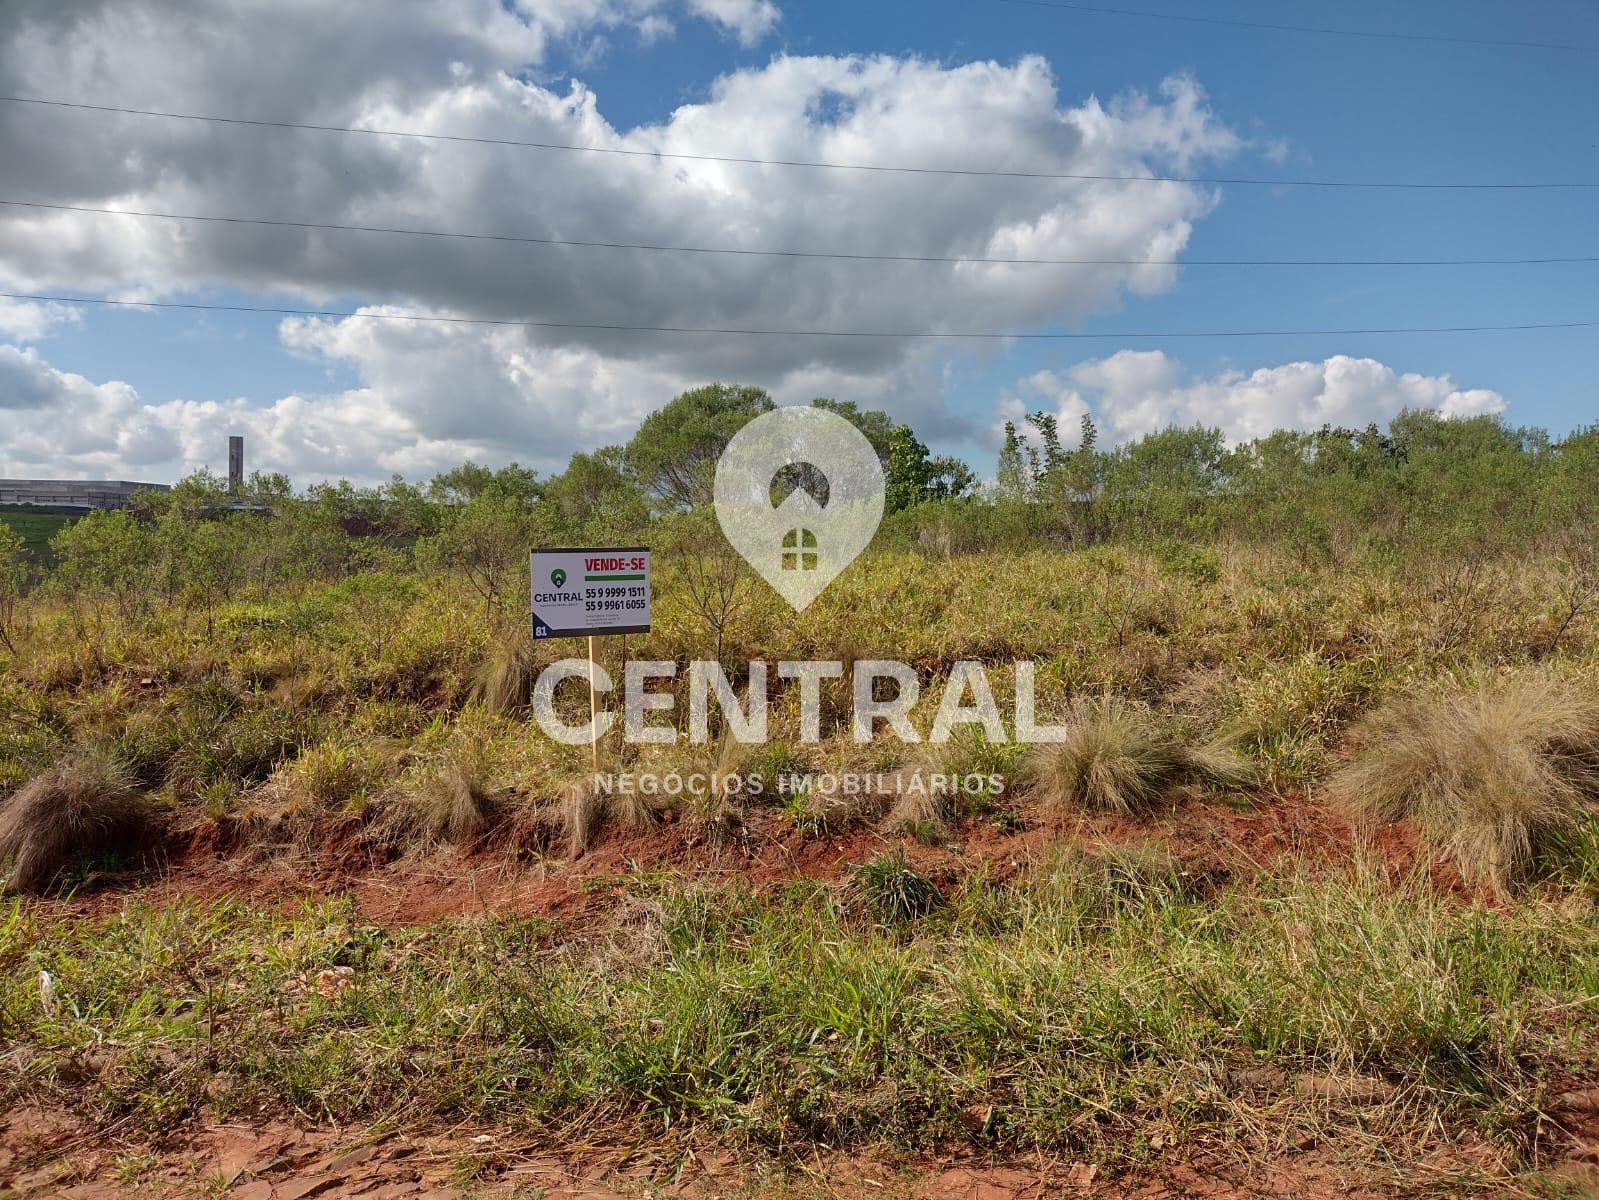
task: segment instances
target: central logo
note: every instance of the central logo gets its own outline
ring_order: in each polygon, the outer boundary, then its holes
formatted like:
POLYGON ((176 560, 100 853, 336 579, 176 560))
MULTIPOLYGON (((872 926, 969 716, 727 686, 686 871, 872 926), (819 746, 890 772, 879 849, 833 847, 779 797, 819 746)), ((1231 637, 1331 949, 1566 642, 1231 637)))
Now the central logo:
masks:
POLYGON ((870 442, 851 422, 822 408, 784 407, 755 418, 737 431, 717 463, 714 498, 717 518, 729 542, 771 586, 797 610, 804 610, 869 544, 883 515, 885 487, 883 468, 870 442))
POLYGON ((551 572, 550 579, 552 584, 557 588, 563 587, 568 575, 565 570, 560 568, 556 568, 551 572))

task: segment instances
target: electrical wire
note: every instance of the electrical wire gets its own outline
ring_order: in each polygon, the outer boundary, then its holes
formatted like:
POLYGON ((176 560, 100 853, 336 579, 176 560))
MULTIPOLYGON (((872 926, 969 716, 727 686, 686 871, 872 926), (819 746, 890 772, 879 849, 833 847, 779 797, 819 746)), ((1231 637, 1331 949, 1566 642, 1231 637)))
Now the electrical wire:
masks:
POLYGON ((1481 46, 1537 49, 1599 54, 1599 46, 1526 40, 1483 38, 1454 35, 1391 32, 1268 22, 1074 3, 1063 0, 997 0, 1011 5, 1103 15, 1110 15, 1279 32, 1418 42, 1446 43, 1481 46))
POLYGON ((0 198, 0 206, 162 220, 273 227, 319 231, 355 232, 563 247, 594 248, 688 254, 939 264, 1162 267, 1426 267, 1492 266, 1599 262, 1599 255, 1504 258, 1406 259, 1140 259, 898 255, 826 251, 696 246, 561 238, 406 227, 347 224, 280 219, 162 212, 0 198))
POLYGON ((0 298, 27 302, 271 315, 331 319, 374 319, 457 325, 606 332, 866 339, 954 339, 1048 341, 1081 340, 1172 339, 1443 334, 1563 330, 1599 327, 1599 320, 1505 324, 1328 329, 1121 331, 1091 332, 902 331, 768 329, 737 327, 699 327, 454 317, 429 314, 337 311, 283 307, 171 301, 143 301, 7 292, 0 292, 0 298))
POLYGON ((1441 182, 1311 179, 1284 179, 1238 176, 1138 175, 899 165, 755 157, 583 145, 555 142, 471 136, 197 114, 18 96, 0 96, 0 102, 236 126, 418 139, 450 143, 476 144, 649 159, 917 175, 1001 178, 1062 181, 1166 183, 1303 188, 1415 190, 1512 190, 1599 189, 1599 181, 1441 182))

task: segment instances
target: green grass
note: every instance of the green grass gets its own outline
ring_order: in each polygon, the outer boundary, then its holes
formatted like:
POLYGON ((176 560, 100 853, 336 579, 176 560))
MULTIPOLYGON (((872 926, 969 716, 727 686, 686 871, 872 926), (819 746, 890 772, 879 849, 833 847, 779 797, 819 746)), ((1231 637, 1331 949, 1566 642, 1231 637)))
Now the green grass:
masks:
POLYGON ((21 538, 28 553, 37 560, 49 560, 48 543, 60 530, 73 522, 79 514, 64 511, 40 510, 29 506, 0 506, 0 522, 8 526, 21 538))
POLYGON ((1557 1066, 1580 1078, 1598 1070, 1599 914, 1590 906, 1526 904, 1510 911, 1445 902, 1424 886, 1392 886, 1359 868, 1336 877, 1270 876, 1215 897, 1199 896, 1159 855, 1059 856, 1010 888, 975 881, 938 906, 897 906, 891 923, 857 909, 850 885, 801 884, 764 897, 684 880, 632 883, 649 904, 624 906, 628 919, 562 935, 539 921, 486 917, 385 934, 338 901, 287 914, 232 903, 159 909, 135 903, 117 918, 55 922, 18 907, 0 922, 0 1007, 9 1051, 0 1062, 5 1095, 56 1097, 105 1121, 126 1117, 153 1128, 192 1116, 204 1101, 226 1116, 266 1106, 347 1121, 387 1117, 497 1120, 553 1129, 629 1124, 643 1134, 682 1123, 764 1148, 881 1143, 922 1150, 959 1141, 1003 1152, 1050 1151, 1120 1166, 1175 1138, 1243 1148, 1264 1117, 1330 1138, 1378 1137, 1401 1172, 1453 1138, 1484 1138, 1508 1170, 1530 1163, 1557 1066), (318 974, 350 966, 355 986, 344 995, 319 994, 318 974), (56 977, 55 1015, 40 1007, 38 971, 56 977), (1281 1081, 1262 1096, 1257 1078, 1276 1069, 1281 1081))

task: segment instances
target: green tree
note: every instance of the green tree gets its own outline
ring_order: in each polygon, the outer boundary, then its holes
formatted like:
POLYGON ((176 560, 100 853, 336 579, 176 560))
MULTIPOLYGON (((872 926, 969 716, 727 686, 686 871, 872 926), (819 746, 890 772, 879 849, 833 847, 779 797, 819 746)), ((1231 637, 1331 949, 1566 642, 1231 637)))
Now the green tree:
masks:
POLYGON ((205 611, 208 635, 213 629, 216 609, 232 600, 247 585, 256 555, 255 517, 240 513, 227 513, 191 522, 174 521, 172 517, 163 522, 162 535, 172 559, 176 565, 180 592, 188 603, 197 604, 205 611))
POLYGON ((1032 494, 1033 474, 1030 468, 1026 440, 1011 420, 1005 420, 1003 428, 1003 440, 996 471, 996 489, 1001 497, 1012 500, 1027 500, 1032 494))
POLYGON ((899 428, 886 412, 879 410, 861 410, 855 401, 842 401, 830 398, 817 398, 812 401, 812 407, 819 408, 844 418, 861 431, 876 452, 886 471, 888 467, 893 447, 894 431, 899 428))
POLYGON ((468 461, 461 466, 437 475, 428 485, 428 496, 441 503, 452 505, 466 504, 493 489, 505 494, 519 497, 529 502, 537 498, 540 486, 535 472, 514 462, 498 470, 468 461))
POLYGON ((892 427, 889 433, 889 454, 885 472, 885 509, 892 513, 920 503, 958 498, 971 492, 976 484, 976 476, 963 461, 952 456, 930 456, 927 446, 918 439, 908 425, 899 424, 892 427))
POLYGON ((25 542, 8 525, 0 520, 0 640, 14 652, 15 648, 12 637, 22 596, 28 577, 28 564, 25 542))
POLYGON ((490 618, 507 604, 512 583, 526 572, 528 553, 535 541, 535 523, 525 499, 491 487, 468 503, 449 512, 439 533, 418 546, 418 558, 422 563, 455 573, 467 582, 484 600, 485 616, 490 618))
POLYGON ((931 456, 926 445, 919 440, 909 425, 896 422, 882 410, 862 410, 855 401, 818 398, 811 405, 847 419, 862 432, 877 454, 885 474, 885 509, 890 513, 933 500, 954 498, 968 493, 976 486, 976 476, 964 462, 952 456, 931 456))
POLYGON ((1215 517, 1215 501, 1227 484, 1232 460, 1220 428, 1172 428, 1148 435, 1119 449, 1106 463, 1100 502, 1115 532, 1138 539, 1181 538, 1209 533, 1215 517))
POLYGON ((717 383, 686 392, 646 417, 624 450, 627 464, 648 494, 668 509, 686 510, 712 502, 715 464, 732 437, 752 419, 776 407, 764 389, 717 383))
POLYGON ((629 466, 623 447, 610 445, 593 452, 574 454, 565 472, 545 482, 543 498, 551 513, 551 522, 560 537, 575 540, 595 540, 638 536, 649 524, 649 501, 629 466))
POLYGON ((346 529, 337 493, 313 491, 311 497, 282 499, 273 502, 270 515, 258 537, 253 566, 260 587, 264 589, 278 583, 304 584, 314 580, 338 577, 344 572, 353 558, 354 548, 346 529))
POLYGON ((49 581, 52 589, 68 601, 77 636, 87 644, 97 664, 103 662, 109 611, 126 622, 148 613, 155 599, 164 557, 154 527, 125 510, 96 510, 58 531, 49 544, 58 564, 49 581))

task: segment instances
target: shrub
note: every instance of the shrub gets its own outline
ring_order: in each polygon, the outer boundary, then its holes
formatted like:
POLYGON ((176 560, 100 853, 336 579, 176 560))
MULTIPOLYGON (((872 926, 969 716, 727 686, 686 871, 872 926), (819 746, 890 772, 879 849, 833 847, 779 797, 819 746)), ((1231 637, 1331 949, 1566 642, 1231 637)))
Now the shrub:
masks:
POLYGON ((1115 698, 1076 702, 1068 721, 1065 740, 1037 745, 1027 763, 1036 791, 1050 808, 1078 808, 1127 816, 1146 812, 1183 782, 1200 782, 1226 787, 1249 786, 1254 775, 1247 761, 1222 745, 1190 746, 1164 731, 1146 708, 1115 698))
POLYGON ((314 722, 309 714, 296 712, 283 705, 247 706, 247 697, 220 678, 211 677, 176 691, 158 711, 134 714, 122 738, 136 774, 148 787, 168 783, 181 793, 191 794, 224 780, 246 786, 266 779, 286 760, 294 758, 309 740, 314 722))
POLYGON ((85 749, 24 785, 0 810, 0 865, 6 869, 5 888, 12 891, 42 891, 79 857, 130 848, 139 844, 148 831, 149 813, 126 765, 101 749, 85 749))
POLYGON ((1199 583, 1214 583, 1221 578, 1221 565, 1217 554, 1209 548, 1182 542, 1165 542, 1156 549, 1157 560, 1163 573, 1170 577, 1186 579, 1199 583))
POLYGON ((1357 753, 1330 781, 1327 795, 1334 805, 1364 824, 1384 824, 1412 818, 1433 850, 1457 863, 1465 875, 1503 886, 1529 875, 1559 839, 1573 834, 1588 816, 1599 791, 1599 698, 1542 673, 1531 673, 1465 692, 1428 692, 1399 699, 1375 713, 1356 729, 1357 753))
POLYGON ((492 796, 469 766, 461 761, 450 761, 413 792, 405 796, 386 825, 386 831, 399 837, 415 839, 427 845, 442 843, 463 844, 480 838, 492 823, 497 807, 492 796))
POLYGON ((925 916, 941 905, 944 899, 933 881, 910 866, 902 850, 894 849, 854 868, 854 890, 877 920, 885 924, 897 924, 925 916))
POLYGON ((492 712, 501 713, 526 707, 530 702, 541 667, 538 651, 527 630, 519 626, 509 633, 494 640, 485 659, 478 669, 472 684, 471 698, 482 703, 492 712))
POLYGON ((278 780, 286 802, 286 812, 297 816, 329 813, 364 800, 389 770, 393 755, 387 747, 373 743, 359 744, 343 740, 332 740, 311 747, 285 767, 278 780))

